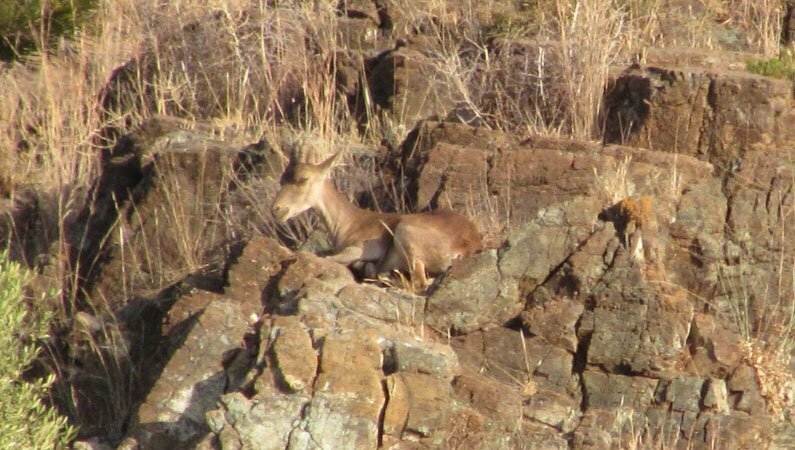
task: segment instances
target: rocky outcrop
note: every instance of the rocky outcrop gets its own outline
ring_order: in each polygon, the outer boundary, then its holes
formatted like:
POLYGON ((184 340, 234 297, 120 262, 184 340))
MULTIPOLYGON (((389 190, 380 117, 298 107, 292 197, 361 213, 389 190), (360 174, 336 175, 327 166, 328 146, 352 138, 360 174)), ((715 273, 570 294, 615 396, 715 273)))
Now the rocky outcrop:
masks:
POLYGON ((183 336, 168 362, 144 401, 139 407, 135 422, 129 437, 123 448, 134 448, 135 444, 142 448, 153 449, 184 448, 192 445, 209 430, 204 418, 208 410, 214 409, 218 398, 228 389, 235 389, 235 371, 247 367, 249 358, 241 344, 248 327, 239 302, 223 298, 214 294, 202 292, 182 299, 172 307, 172 320, 178 321, 180 330, 172 330, 172 337, 183 336), (217 354, 221 359, 205 357, 217 354))
POLYGON ((395 48, 384 52, 366 62, 366 76, 369 92, 374 103, 384 110, 398 123, 410 128, 418 121, 434 114, 445 114, 455 107, 453 87, 448 83, 440 82, 445 76, 430 57, 414 46, 399 45, 395 48))
POLYGON ((121 140, 115 148, 106 155, 101 175, 88 192, 89 204, 70 216, 65 224, 69 259, 63 263, 76 269, 77 275, 72 294, 79 299, 111 303, 159 288, 185 278, 188 273, 202 267, 223 265, 227 254, 217 251, 229 242, 227 224, 221 217, 222 211, 217 206, 229 190, 235 168, 242 156, 240 147, 213 140, 203 133, 181 130, 182 121, 166 118, 158 118, 144 124, 140 129, 121 140))
POLYGON ((749 299, 752 319, 775 313, 751 299, 781 298, 782 292, 791 292, 791 280, 782 274, 791 272, 791 264, 780 257, 793 251, 791 240, 782 238, 792 206, 792 155, 795 148, 795 106, 791 81, 744 73, 744 63, 752 56, 745 54, 718 52, 707 55, 692 51, 657 51, 651 56, 649 66, 633 66, 616 78, 607 95, 607 141, 626 143, 665 152, 690 155, 712 162, 716 168, 715 177, 722 181, 721 196, 701 190, 687 202, 688 215, 699 212, 704 219, 703 206, 717 200, 725 203, 725 215, 717 211, 706 228, 695 235, 692 221, 674 227, 673 234, 691 234, 693 246, 699 255, 719 255, 723 263, 717 277, 722 287, 711 292, 708 298, 718 297, 719 310, 729 315, 728 297, 739 296, 749 299), (774 257, 784 262, 778 268, 771 261, 774 257))
POLYGON ((609 88, 606 98, 608 112, 607 116, 605 140, 668 152, 695 156, 711 162, 721 171, 734 171, 751 146, 757 143, 780 144, 792 138, 792 87, 790 81, 760 76, 741 71, 718 70, 685 64, 705 61, 679 61, 680 66, 634 66, 617 77, 609 88))
POLYGON ((228 284, 221 294, 198 294, 178 300, 167 333, 180 342, 139 412, 127 444, 147 448, 148 442, 193 443, 199 448, 287 448, 520 447, 530 441, 544 448, 607 448, 635 443, 664 442, 695 448, 773 445, 776 437, 756 368, 746 359, 738 331, 697 294, 714 294, 733 234, 723 226, 731 199, 712 165, 684 155, 542 137, 518 142, 504 135, 450 123, 424 122, 404 148, 403 160, 416 177, 413 194, 417 205, 465 207, 474 189, 504 203, 517 223, 497 247, 458 261, 423 295, 356 281, 346 268, 314 254, 289 251, 268 238, 252 239, 229 269, 228 284), (200 346, 207 360, 188 363, 200 346), (201 401, 186 401, 186 393, 203 392, 201 401))
MULTIPOLYGON (((68 218, 69 267, 77 267, 76 299, 104 301, 116 308, 132 298, 157 310, 148 326, 158 328, 148 343, 163 359, 149 369, 121 448, 257 449, 262 448, 609 448, 660 444, 692 448, 765 448, 793 429, 775 430, 761 363, 749 357, 740 326, 732 320, 736 289, 745 289, 748 321, 777 317, 765 299, 792 292, 791 279, 769 276, 790 273, 793 248, 784 227, 792 209, 793 93, 789 83, 742 72, 742 56, 660 51, 615 77, 607 93, 604 144, 541 135, 527 138, 438 119, 456 107, 453 88, 437 84, 444 75, 415 35, 384 47, 383 35, 410 28, 410 20, 389 9, 390 1, 342 1, 335 4, 341 38, 349 47, 319 63, 358 114, 364 96, 403 128, 418 124, 399 147, 387 141, 379 158, 370 157, 386 179, 399 181, 413 210, 448 208, 468 213, 488 236, 489 249, 457 261, 422 294, 357 279, 347 268, 306 250, 323 248, 322 235, 299 250, 286 249, 281 229, 264 230, 270 237, 242 235, 236 221, 250 221, 239 181, 255 180, 272 189, 281 170, 281 156, 264 142, 245 147, 156 119, 122 140, 103 160, 102 173, 87 194, 91 203, 68 218)), ((262 106, 279 105, 285 116, 301 115, 301 92, 288 66, 279 74, 289 82, 263 95, 262 106)), ((145 56, 117 73, 108 89, 124 82, 126 70, 154 70, 145 56)), ((270 205, 274 190, 262 189, 252 202, 270 205)), ((105 102, 123 101, 106 92, 105 102)), ((197 65, 201 51, 185 63, 197 65)))

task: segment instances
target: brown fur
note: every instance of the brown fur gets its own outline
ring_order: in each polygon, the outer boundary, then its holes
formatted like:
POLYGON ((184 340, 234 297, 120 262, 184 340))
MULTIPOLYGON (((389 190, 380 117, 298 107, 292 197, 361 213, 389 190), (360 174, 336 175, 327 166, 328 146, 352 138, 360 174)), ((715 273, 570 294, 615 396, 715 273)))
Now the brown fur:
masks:
POLYGON ((454 258, 461 256, 470 256, 482 249, 481 236, 474 224, 461 214, 444 210, 414 214, 382 213, 361 209, 347 201, 326 179, 339 154, 335 155, 318 165, 296 163, 291 165, 282 178, 282 187, 274 202, 273 208, 274 214, 279 220, 286 220, 310 208, 318 210, 334 237, 336 254, 330 258, 344 264, 364 269, 368 276, 398 270, 408 272, 414 281, 423 286, 427 285, 426 274, 437 275, 446 270, 454 258))

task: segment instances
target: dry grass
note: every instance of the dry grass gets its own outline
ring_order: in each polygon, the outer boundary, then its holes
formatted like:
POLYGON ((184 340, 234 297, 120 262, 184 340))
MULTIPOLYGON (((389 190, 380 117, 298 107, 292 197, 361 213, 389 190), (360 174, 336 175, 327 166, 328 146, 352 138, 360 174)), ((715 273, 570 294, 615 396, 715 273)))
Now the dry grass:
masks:
POLYGON ((497 16, 508 25, 497 24, 496 34, 487 35, 465 34, 466 45, 454 53, 448 50, 443 58, 437 58, 438 62, 447 66, 441 73, 458 75, 448 76, 462 104, 483 123, 499 129, 523 133, 560 134, 588 140, 597 138, 601 132, 600 117, 604 90, 611 67, 625 65, 634 59, 636 51, 657 39, 656 17, 661 1, 548 0, 536 4, 530 12, 514 11, 497 16), (532 21, 528 21, 523 14, 532 14, 532 21))
MULTIPOLYGON (((743 347, 744 361, 754 367, 760 392, 765 399, 768 410, 776 421, 790 420, 795 406, 795 376, 790 368, 790 361, 791 353, 785 353, 771 348, 768 342, 752 341, 745 341, 743 347)), ((791 329, 786 333, 791 334, 791 329)))
POLYGON ((708 49, 719 49, 726 46, 734 50, 748 51, 762 54, 769 58, 778 56, 781 42, 783 18, 786 13, 786 0, 699 0, 690 2, 683 2, 671 8, 658 11, 664 29, 660 35, 662 43, 667 46, 685 46, 708 49))
MULTIPOLYGON (((795 259, 788 238, 789 234, 788 217, 793 213, 792 205, 782 204, 778 211, 781 215, 771 225, 775 231, 767 244, 776 251, 771 262, 751 264, 748 255, 742 257, 736 265, 722 267, 719 276, 728 311, 727 315, 737 327, 742 338, 747 342, 764 343, 765 350, 772 355, 788 355, 795 351, 795 259)), ((740 242, 740 245, 753 245, 749 242, 740 242)))
POLYGON ((790 368, 790 360, 795 349, 795 294, 793 290, 795 278, 791 256, 788 261, 782 261, 782 267, 778 269, 753 269, 747 264, 725 268, 720 272, 719 280, 724 291, 729 317, 739 331, 744 343, 744 360, 756 369, 757 380, 770 412, 777 420, 787 419, 795 405, 792 390, 795 385, 795 379, 790 368), (786 280, 780 280, 782 276, 790 278, 786 280))
POLYGON ((769 58, 778 56, 781 49, 783 19, 786 13, 786 0, 722 0, 721 17, 728 22, 733 21, 747 33, 747 44, 751 50, 758 52, 769 58))
POLYGON ((795 256, 790 237, 790 224, 792 215, 795 210, 795 201, 791 194, 793 161, 789 161, 782 175, 787 184, 768 191, 768 201, 778 206, 770 209, 769 216, 764 218, 769 231, 764 242, 760 235, 752 236, 749 231, 735 230, 739 253, 734 264, 721 267, 717 277, 724 294, 719 308, 735 326, 744 342, 744 360, 756 369, 757 380, 770 412, 778 420, 790 420, 795 400, 793 393, 795 378, 791 370, 791 359, 795 351, 795 256), (755 252, 760 245, 765 253, 763 262, 755 252))
MULTIPOLYGON (((686 431, 680 429, 681 421, 671 412, 656 424, 649 424, 647 419, 643 414, 626 407, 622 407, 617 410, 611 432, 617 437, 615 444, 620 448, 630 450, 655 449, 682 449, 701 448, 698 443, 694 443, 688 439, 682 439, 688 434, 692 435, 694 430, 686 431)), ((715 442, 709 442, 708 447, 713 449, 721 447, 715 442)))
MULTIPOLYGON (((0 88, 5 94, 0 100, 0 167, 13 197, 15 186, 28 185, 40 192, 52 192, 56 211, 47 211, 53 223, 46 226, 55 230, 84 203, 84 189, 99 173, 100 152, 112 144, 110 130, 124 131, 160 113, 194 120, 203 119, 242 133, 251 141, 276 133, 276 120, 302 118, 295 125, 328 136, 351 132, 356 123, 343 115, 341 98, 326 88, 334 85, 328 68, 336 47, 334 8, 298 2, 283 2, 275 9, 263 2, 221 0, 212 2, 125 0, 101 2, 90 33, 81 34, 61 47, 49 49, 0 74, 0 88), (114 70, 133 58, 122 81, 124 92, 107 91, 105 86, 114 70), (208 11, 216 11, 208 22, 208 11)), ((89 431, 96 425, 110 434, 120 431, 135 400, 131 397, 138 367, 131 366, 129 337, 115 320, 119 299, 90 299, 89 310, 79 313, 100 325, 86 332, 74 317, 76 276, 66 264, 60 268, 68 305, 57 321, 73 333, 63 336, 72 348, 66 355, 56 346, 52 348, 52 371, 60 375, 54 396, 75 421, 89 431)), ((206 202, 204 189, 211 184, 226 185, 226 180, 208 180, 202 169, 195 180, 166 175, 161 180, 162 201, 154 215, 160 219, 143 223, 134 211, 132 223, 117 222, 102 241, 117 248, 125 268, 119 288, 124 299, 140 287, 164 286, 207 265, 208 241, 217 235, 221 198, 206 202), (163 240, 177 253, 164 251, 163 240)), ((54 261, 68 261, 65 245, 55 245, 54 261)), ((251 198, 251 204, 263 205, 261 198, 251 198)), ((167 167, 162 173, 179 173, 167 167)))
POLYGON ((593 168, 594 178, 594 189, 604 200, 604 206, 611 206, 626 198, 633 196, 636 192, 636 188, 629 173, 632 158, 628 156, 619 161, 601 173, 595 168, 593 168))
POLYGON ((556 87, 568 132, 573 137, 587 140, 596 137, 598 127, 597 118, 601 109, 604 90, 607 82, 609 67, 617 62, 629 48, 633 36, 626 36, 625 26, 627 22, 626 13, 617 5, 606 5, 602 0, 589 0, 574 2, 558 0, 555 5, 554 15, 552 21, 558 38, 551 55, 556 62, 562 82, 556 87))
MULTIPOLYGON (((264 139, 284 151, 284 132, 319 140, 314 158, 353 147, 377 148, 381 141, 400 143, 411 125, 400 114, 382 115, 364 91, 364 121, 350 112, 345 94, 337 91, 335 76, 343 49, 335 1, 195 0, 102 0, 86 31, 17 65, 0 70, 0 189, 16 196, 25 184, 48 196, 46 218, 54 243, 65 244, 62 224, 85 204, 85 189, 99 174, 101 153, 114 145, 114 138, 158 114, 210 122, 248 142, 264 139), (107 84, 110 79, 118 80, 118 91, 107 84)), ((493 1, 396 0, 390 3, 403 14, 394 18, 393 36, 415 35, 419 29, 429 37, 425 55, 431 57, 438 81, 448 86, 454 101, 480 125, 522 133, 553 133, 593 140, 599 136, 602 95, 610 66, 627 64, 641 47, 659 40, 661 0, 545 0, 537 2, 493 1)), ((233 239, 244 233, 264 233, 299 247, 319 222, 307 215, 285 227, 274 224, 268 201, 277 190, 274 181, 230 173, 220 180, 164 178, 160 222, 116 224, 104 242, 118 246, 131 271, 125 274, 121 288, 125 297, 141 285, 164 285, 207 266, 206 241, 215 239, 224 202, 233 239), (219 197, 197 203, 209 181, 234 185, 237 202, 219 197), (137 228, 152 239, 135 254, 126 231, 137 228), (160 238, 175 243, 175 254, 161 253, 160 238), (141 283, 142 277, 160 274, 141 283)), ((107 299, 96 299, 84 313, 100 322, 89 332, 77 324, 73 297, 71 312, 63 311, 59 322, 75 330, 78 349, 71 356, 57 355, 55 371, 61 375, 65 404, 77 411, 87 407, 69 380, 75 378, 75 361, 89 365, 77 375, 97 378, 108 403, 98 407, 108 428, 119 430, 132 403, 129 342, 116 320, 116 306, 107 299)), ((369 158, 350 152, 346 165, 334 174, 341 191, 375 209, 408 211, 403 181, 386 178, 369 158)), ((774 52, 779 2, 734 0, 736 19, 752 30, 753 42, 764 53, 774 52)), ((474 191, 467 213, 485 234, 488 246, 496 245, 511 225, 507 200, 474 191)), ((614 173, 597 175, 599 190, 616 201, 632 194, 625 161, 614 173)), ((70 287, 77 284, 74 268, 62 263, 57 270, 68 294, 77 295, 70 287)), ((53 245, 52 261, 68 261, 66 245, 53 245)), ((78 421, 92 418, 73 412, 78 421)))

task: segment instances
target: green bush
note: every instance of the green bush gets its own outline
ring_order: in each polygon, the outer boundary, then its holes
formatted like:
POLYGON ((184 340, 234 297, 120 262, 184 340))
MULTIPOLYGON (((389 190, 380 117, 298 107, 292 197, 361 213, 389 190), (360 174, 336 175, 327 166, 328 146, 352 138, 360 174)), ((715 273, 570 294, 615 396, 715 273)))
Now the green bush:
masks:
POLYGON ((0 449, 42 449, 65 448, 74 435, 74 430, 56 410, 44 402, 49 387, 53 381, 53 377, 29 381, 23 380, 22 372, 29 367, 40 351, 37 341, 46 335, 51 314, 33 313, 25 300, 24 290, 30 279, 30 274, 18 264, 7 259, 7 255, 4 251, 0 256, 0 449))
POLYGON ((0 60, 9 61, 37 49, 41 43, 45 43, 60 36, 72 34, 90 11, 95 7, 97 0, 0 0, 0 60))
POLYGON ((795 57, 791 54, 787 53, 783 53, 781 57, 774 58, 767 60, 751 60, 746 63, 748 71, 760 75, 784 79, 789 79, 795 82, 795 57))

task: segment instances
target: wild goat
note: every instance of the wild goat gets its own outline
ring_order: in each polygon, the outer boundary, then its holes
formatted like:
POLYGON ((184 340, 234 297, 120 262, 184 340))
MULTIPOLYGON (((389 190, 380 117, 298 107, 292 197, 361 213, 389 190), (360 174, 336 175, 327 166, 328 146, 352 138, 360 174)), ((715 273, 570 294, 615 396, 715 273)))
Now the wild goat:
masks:
POLYGON ((462 215, 451 211, 438 211, 411 214, 383 213, 362 209, 351 203, 339 193, 328 179, 331 170, 342 154, 337 153, 319 164, 299 163, 293 158, 281 178, 281 188, 273 203, 272 212, 277 220, 284 222, 310 209, 315 209, 321 216, 333 237, 336 253, 329 257, 333 260, 358 270, 364 270, 365 276, 372 278, 379 274, 398 270, 409 273, 413 282, 424 288, 428 285, 427 274, 434 276, 445 271, 453 259, 462 256, 468 256, 482 249, 481 236, 474 224, 462 215))

